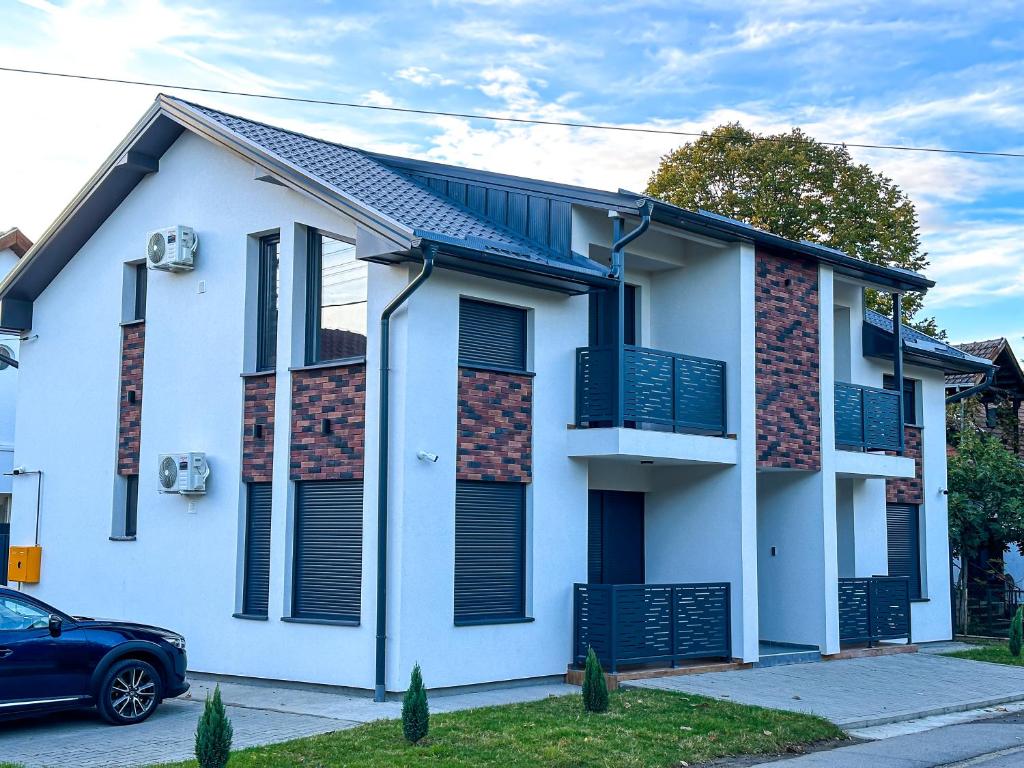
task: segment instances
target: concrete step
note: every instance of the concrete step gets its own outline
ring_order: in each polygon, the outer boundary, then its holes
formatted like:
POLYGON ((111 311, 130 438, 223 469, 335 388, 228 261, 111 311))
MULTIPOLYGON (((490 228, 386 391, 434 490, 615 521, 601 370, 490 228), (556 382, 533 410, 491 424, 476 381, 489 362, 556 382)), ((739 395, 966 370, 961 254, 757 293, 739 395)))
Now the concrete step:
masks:
POLYGON ((756 666, 767 667, 816 662, 821 660, 820 650, 814 647, 762 641, 759 646, 759 661, 756 666))

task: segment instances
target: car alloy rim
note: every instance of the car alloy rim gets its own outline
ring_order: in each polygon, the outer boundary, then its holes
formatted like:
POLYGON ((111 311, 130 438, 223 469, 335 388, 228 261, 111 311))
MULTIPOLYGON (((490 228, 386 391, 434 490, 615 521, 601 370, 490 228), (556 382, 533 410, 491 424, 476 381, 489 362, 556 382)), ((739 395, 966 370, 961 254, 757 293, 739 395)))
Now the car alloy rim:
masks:
POLYGON ((149 711, 155 701, 156 686, 154 681, 148 672, 142 667, 130 667, 121 671, 112 681, 110 693, 111 706, 119 716, 130 719, 134 719, 140 717, 149 711))

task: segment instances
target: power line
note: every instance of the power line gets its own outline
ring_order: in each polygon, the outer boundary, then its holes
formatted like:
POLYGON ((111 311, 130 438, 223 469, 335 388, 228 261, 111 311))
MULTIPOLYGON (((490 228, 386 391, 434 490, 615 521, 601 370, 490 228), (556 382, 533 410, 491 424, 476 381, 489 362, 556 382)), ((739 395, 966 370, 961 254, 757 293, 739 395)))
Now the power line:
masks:
MULTIPOLYGON (((264 94, 118 78, 113 78, 0 66, 0 71, 88 81, 166 89, 270 100, 429 116, 450 117, 498 122, 649 134, 691 137, 702 137, 705 133, 676 130, 593 123, 547 120, 476 113, 468 113, 390 106, 299 97, 264 94)), ((882 150, 1015 158, 1024 158, 1024 153, 1004 152, 901 145, 819 141, 818 144, 835 147, 850 147, 882 150)), ((742 138, 757 141, 785 142, 789 140, 777 137, 753 136, 742 138)))

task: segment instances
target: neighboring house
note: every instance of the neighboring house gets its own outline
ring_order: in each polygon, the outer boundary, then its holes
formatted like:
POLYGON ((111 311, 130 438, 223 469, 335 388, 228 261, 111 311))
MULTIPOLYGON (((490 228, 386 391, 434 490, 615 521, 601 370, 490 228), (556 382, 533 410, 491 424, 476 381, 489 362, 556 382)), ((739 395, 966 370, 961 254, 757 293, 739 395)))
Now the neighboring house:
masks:
POLYGON ((718 656, 757 662, 784 642, 829 655, 870 637, 906 637, 911 610, 916 641, 950 638, 943 371, 985 372, 990 364, 864 310, 863 288, 922 292, 933 284, 918 274, 869 264, 828 248, 781 238, 728 219, 643 198, 375 154, 318 140, 162 96, 4 284, 1 324, 36 337, 22 352, 17 462, 46 475, 39 521, 31 493, 16 496, 12 539, 31 544, 37 522, 43 553, 42 581, 24 588, 80 612, 171 625, 187 634, 194 670, 401 691, 415 661, 436 688, 559 675, 592 644, 610 665, 718 656), (193 227, 200 238, 195 271, 175 274, 145 269, 148 232, 175 225, 193 227), (204 450, 212 470, 204 497, 157 493, 159 454, 204 450), (904 397, 882 387, 902 367, 904 397))
MULTIPOLYGON (((19 351, 19 334, 0 331, 0 559, 0 584, 6 583, 8 545, 13 486, 11 472, 14 466, 15 404, 17 385, 17 362, 19 351)), ((8 274, 31 246, 31 242, 19 229, 13 228, 0 234, 0 281, 8 274)))

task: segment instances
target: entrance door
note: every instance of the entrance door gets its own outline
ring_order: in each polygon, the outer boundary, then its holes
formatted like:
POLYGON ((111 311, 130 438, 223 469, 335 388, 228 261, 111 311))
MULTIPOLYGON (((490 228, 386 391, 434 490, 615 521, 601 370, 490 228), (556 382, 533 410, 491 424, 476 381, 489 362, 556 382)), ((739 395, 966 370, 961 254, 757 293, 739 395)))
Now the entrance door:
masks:
MULTIPOLYGON (((596 291, 590 294, 589 321, 589 346, 610 346, 615 340, 617 305, 617 295, 615 290, 610 289, 603 291, 596 291)), ((627 284, 624 293, 624 345, 637 345, 637 322, 638 298, 636 286, 627 284)))
POLYGON ((613 491, 589 491, 588 556, 588 583, 636 584, 645 582, 644 550, 644 493, 613 491))

